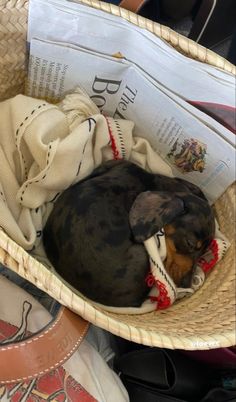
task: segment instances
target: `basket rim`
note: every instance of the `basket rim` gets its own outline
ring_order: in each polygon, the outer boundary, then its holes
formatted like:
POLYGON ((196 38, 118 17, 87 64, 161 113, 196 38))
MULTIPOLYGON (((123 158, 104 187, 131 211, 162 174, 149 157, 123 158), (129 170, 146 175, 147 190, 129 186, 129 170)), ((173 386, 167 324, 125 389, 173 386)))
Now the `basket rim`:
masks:
MULTIPOLYGON (((76 294, 67 286, 64 283, 59 276, 52 272, 44 265, 38 261, 9 237, 1 228, 0 231, 0 261, 7 267, 33 284, 37 287, 50 295, 60 303, 83 317, 87 321, 116 335, 130 341, 156 347, 163 347, 171 349, 198 350, 207 350, 219 347, 229 347, 236 344, 236 335, 235 331, 225 331, 223 335, 221 330, 218 334, 216 331, 194 335, 186 333, 186 335, 181 337, 171 334, 153 331, 148 329, 140 328, 134 325, 123 323, 120 314, 110 314, 104 310, 100 310, 92 304, 92 302, 76 294)), ((145 316, 149 314, 158 314, 158 312, 144 314, 145 316)))

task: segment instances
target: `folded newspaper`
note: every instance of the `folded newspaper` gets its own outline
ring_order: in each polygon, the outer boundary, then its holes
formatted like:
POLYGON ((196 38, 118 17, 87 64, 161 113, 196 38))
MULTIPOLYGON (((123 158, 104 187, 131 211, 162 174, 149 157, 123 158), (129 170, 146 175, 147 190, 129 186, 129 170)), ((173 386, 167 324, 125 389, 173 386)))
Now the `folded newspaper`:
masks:
POLYGON ((211 202, 215 201, 235 179, 235 79, 233 75, 183 56, 159 38, 140 28, 130 24, 120 18, 86 6, 64 0, 31 0, 30 6, 28 39, 30 50, 30 58, 27 91, 28 95, 57 103, 67 93, 74 90, 78 85, 83 87, 99 108, 102 113, 109 116, 135 121, 135 134, 146 138, 155 150, 171 167, 174 175, 190 181, 201 187, 211 202))

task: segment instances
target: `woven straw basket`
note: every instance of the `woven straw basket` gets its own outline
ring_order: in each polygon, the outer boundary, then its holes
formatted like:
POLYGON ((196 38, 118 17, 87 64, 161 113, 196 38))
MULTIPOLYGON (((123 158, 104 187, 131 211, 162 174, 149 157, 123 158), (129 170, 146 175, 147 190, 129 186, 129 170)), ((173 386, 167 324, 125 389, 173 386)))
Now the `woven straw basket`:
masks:
MULTIPOLYGON (((184 349, 208 349, 218 347, 228 347, 236 344, 235 333, 235 272, 234 249, 234 186, 231 186, 215 205, 218 219, 222 232, 226 234, 232 244, 224 259, 212 272, 201 289, 188 299, 180 301, 169 309, 141 315, 118 315, 94 308, 92 304, 75 294, 57 277, 9 238, 6 233, 0 230, 0 262, 31 282, 80 315, 94 324, 120 336, 138 343, 153 346, 184 349)), ((26 75, 26 40, 28 5, 28 0, 0 0, 0 100, 5 99, 24 92, 24 83, 26 75)), ((235 67, 221 57, 167 28, 115 6, 95 0, 81 0, 86 4, 124 18, 130 22, 152 32, 165 40, 179 51, 190 57, 215 66, 235 74, 235 67)))

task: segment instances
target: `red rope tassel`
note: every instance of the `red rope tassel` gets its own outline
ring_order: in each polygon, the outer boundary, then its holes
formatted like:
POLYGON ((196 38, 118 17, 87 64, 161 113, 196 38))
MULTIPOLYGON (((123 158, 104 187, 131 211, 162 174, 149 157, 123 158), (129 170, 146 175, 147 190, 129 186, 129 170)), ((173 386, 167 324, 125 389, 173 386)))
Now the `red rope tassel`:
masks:
POLYGON ((160 281, 155 279, 152 274, 153 273, 149 273, 146 278, 145 281, 146 282, 148 287, 152 287, 155 285, 159 293, 158 296, 149 296, 150 299, 152 303, 157 302, 156 309, 164 309, 168 308, 171 304, 171 301, 166 288, 165 284, 164 284, 160 281))

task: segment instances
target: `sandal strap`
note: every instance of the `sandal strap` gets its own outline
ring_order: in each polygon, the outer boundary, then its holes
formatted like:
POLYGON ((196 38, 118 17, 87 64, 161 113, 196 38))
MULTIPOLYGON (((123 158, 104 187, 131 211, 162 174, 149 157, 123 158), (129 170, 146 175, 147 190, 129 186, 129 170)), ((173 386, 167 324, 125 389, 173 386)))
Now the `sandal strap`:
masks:
POLYGON ((78 348, 88 329, 89 323, 65 307, 61 307, 56 317, 45 327, 40 331, 34 334, 30 337, 21 341, 8 344, 7 343, 0 345, 0 384, 12 383, 30 379, 40 376, 62 365, 74 352, 78 348))

